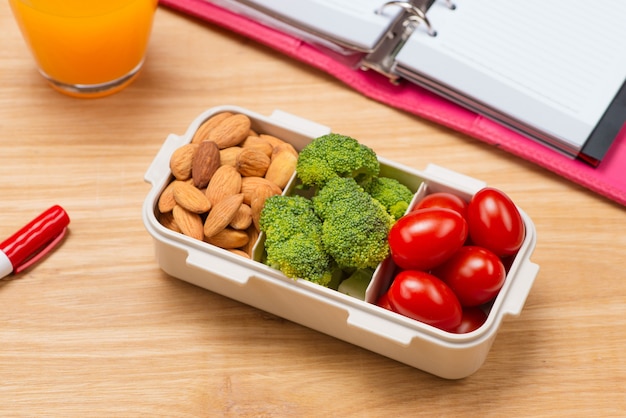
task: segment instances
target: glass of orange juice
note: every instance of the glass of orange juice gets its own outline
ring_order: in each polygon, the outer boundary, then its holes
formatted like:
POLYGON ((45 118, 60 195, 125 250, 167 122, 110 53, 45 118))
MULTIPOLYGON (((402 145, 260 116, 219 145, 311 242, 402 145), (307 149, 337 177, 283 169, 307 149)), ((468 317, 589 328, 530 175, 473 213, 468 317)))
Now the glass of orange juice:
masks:
POLYGON ((158 0, 9 0, 14 16, 42 74, 57 91, 76 97, 102 97, 116 92, 124 88, 136 78, 143 65, 158 0))

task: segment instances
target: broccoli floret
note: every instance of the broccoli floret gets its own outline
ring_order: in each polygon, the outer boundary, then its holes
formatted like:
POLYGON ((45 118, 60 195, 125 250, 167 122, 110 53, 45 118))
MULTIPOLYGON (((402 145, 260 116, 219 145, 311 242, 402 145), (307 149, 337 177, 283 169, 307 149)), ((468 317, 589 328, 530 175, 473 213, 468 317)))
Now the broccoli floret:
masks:
POLYGON ((335 177, 352 177, 360 184, 365 184, 378 175, 380 170, 380 165, 374 150, 360 143, 356 139, 339 134, 331 133, 317 138, 307 145, 299 154, 296 170, 298 177, 304 186, 322 186, 331 179, 335 177))
POLYGON ((322 220, 322 241, 326 252, 330 254, 341 268, 345 269, 374 268, 388 256, 389 248, 387 237, 394 220, 387 212, 380 202, 373 198, 358 185, 354 178, 336 177, 329 180, 312 199, 315 212, 322 220))
MULTIPOLYGON (((396 180, 379 176, 380 164, 374 151, 351 137, 335 134, 328 134, 315 139, 300 152, 296 169, 298 177, 302 184, 300 191, 307 190, 306 195, 274 196, 266 200, 260 219, 260 226, 265 235, 265 263, 281 271, 288 277, 306 279, 337 290, 345 274, 354 278, 342 287, 348 286, 366 271, 370 272, 389 255, 388 233, 395 220, 404 214, 412 197, 412 192, 396 180)), ((367 280, 359 280, 362 285, 367 280)))
POLYGON ((330 284, 336 269, 334 262, 330 256, 324 250, 322 242, 322 223, 313 210, 312 202, 308 199, 297 195, 289 197, 277 195, 267 199, 260 216, 260 228, 265 234, 266 264, 279 270, 288 277, 305 279, 326 286, 330 284))
POLYGON ((366 187, 366 191, 383 205, 391 216, 396 220, 405 214, 413 196, 413 192, 406 186, 395 179, 387 177, 377 177, 370 182, 366 187))

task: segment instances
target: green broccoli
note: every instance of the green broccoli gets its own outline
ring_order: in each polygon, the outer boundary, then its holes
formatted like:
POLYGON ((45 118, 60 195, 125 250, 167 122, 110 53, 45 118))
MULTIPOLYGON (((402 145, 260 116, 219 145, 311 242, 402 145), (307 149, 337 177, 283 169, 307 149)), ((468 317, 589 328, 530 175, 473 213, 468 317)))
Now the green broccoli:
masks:
POLYGON ((413 192, 406 186, 395 179, 387 177, 376 177, 366 187, 366 191, 386 208, 389 214, 397 220, 405 214, 413 197, 413 192))
POLYGON ((393 178, 379 177, 380 164, 373 150, 359 143, 353 138, 337 134, 328 134, 315 139, 300 152, 296 169, 302 185, 294 191, 302 194, 287 196, 274 196, 267 199, 261 213, 260 226, 265 235, 265 264, 282 271, 288 277, 305 279, 337 290, 340 286, 351 293, 366 286, 373 271, 389 254, 388 233, 395 220, 404 214, 413 195, 410 189, 393 178), (344 284, 342 278, 349 276, 344 284))
POLYGON ((387 239, 388 233, 394 221, 382 204, 373 198, 359 186, 354 178, 336 177, 331 179, 319 190, 317 195, 312 198, 314 211, 322 220, 322 240, 324 248, 342 269, 355 269, 374 268, 389 255, 389 245, 387 239))
POLYGON ((305 279, 325 286, 329 285, 334 276, 336 268, 332 259, 324 250, 322 242, 322 222, 314 213, 311 200, 297 195, 291 197, 276 195, 267 199, 260 215, 260 228, 265 234, 266 264, 279 270, 288 277, 305 279))
POLYGON ((339 134, 331 133, 315 139, 300 151, 296 169, 297 175, 305 187, 316 186, 320 187, 334 177, 352 177, 360 184, 365 184, 378 175, 380 170, 380 165, 374 150, 360 143, 356 139, 339 134))

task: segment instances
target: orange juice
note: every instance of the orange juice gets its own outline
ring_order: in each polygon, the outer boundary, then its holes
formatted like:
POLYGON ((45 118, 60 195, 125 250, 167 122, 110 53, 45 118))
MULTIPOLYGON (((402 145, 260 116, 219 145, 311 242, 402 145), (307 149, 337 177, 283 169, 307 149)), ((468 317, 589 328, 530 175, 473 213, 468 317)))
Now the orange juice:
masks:
POLYGON ((132 81, 142 66, 151 30, 153 18, 157 5, 157 0, 9 0, 13 13, 25 39, 31 50, 41 72, 53 86, 69 94, 81 96, 102 96, 121 89, 132 81))

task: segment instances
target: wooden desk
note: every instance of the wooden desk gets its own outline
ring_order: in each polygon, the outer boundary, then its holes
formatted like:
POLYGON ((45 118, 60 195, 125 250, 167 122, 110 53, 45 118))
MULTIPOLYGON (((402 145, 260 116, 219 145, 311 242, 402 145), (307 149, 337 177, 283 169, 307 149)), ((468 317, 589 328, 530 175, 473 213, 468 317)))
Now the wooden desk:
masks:
POLYGON ((131 87, 109 98, 85 101, 66 97, 48 88, 36 71, 6 2, 0 2, 0 179, 0 236, 7 236, 39 212, 57 202, 66 208, 72 218, 71 232, 64 244, 41 264, 14 280, 0 282, 0 415, 34 417, 148 416, 153 417, 249 416, 616 416, 625 414, 626 345, 626 209, 531 164, 472 139, 366 99, 335 80, 240 37, 161 8, 157 13, 145 71, 131 87), (140 209, 149 186, 142 181, 144 173, 169 132, 181 134, 200 112, 221 104, 235 104, 266 115, 278 108, 323 124, 362 140, 383 156, 420 169, 433 162, 483 180, 506 191, 535 221, 539 239, 532 260, 542 267, 521 316, 504 322, 484 366, 475 375, 460 381, 446 381, 167 276, 155 263, 152 242, 142 223, 140 209))

